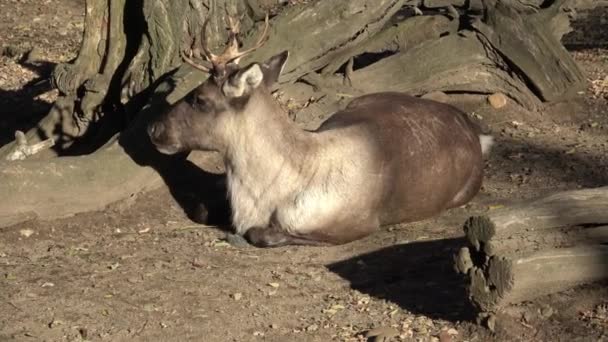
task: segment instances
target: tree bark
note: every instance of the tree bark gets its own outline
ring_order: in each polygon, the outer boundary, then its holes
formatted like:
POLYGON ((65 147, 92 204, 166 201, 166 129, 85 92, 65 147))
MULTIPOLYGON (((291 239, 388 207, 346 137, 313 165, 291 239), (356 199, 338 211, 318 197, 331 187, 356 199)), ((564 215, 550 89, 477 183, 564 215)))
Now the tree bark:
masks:
POLYGON ((472 303, 482 312, 496 312, 507 305, 534 299, 540 296, 562 291, 577 285, 598 281, 608 278, 608 246, 602 245, 589 245, 567 248, 549 249, 536 252, 504 257, 494 257, 490 259, 487 265, 481 268, 474 267, 470 269, 467 289, 472 303))
MULTIPOLYGON (((322 99, 294 114, 301 126, 308 126, 341 107, 352 97, 364 93, 389 90, 405 91, 418 95, 437 90, 448 92, 486 94, 501 92, 529 110, 539 109, 547 101, 575 94, 582 84, 580 72, 549 27, 566 15, 559 10, 562 0, 542 9, 544 2, 533 0, 504 1, 486 0, 473 1, 451 0, 334 0, 309 2, 287 7, 273 6, 269 39, 265 46, 244 60, 242 64, 263 60, 287 48, 292 53, 277 87, 287 91, 297 86, 312 85, 310 93, 322 99)), ((206 79, 206 75, 181 63, 180 50, 200 46, 200 29, 205 18, 210 17, 209 35, 215 48, 225 41, 224 8, 242 15, 243 44, 248 46, 258 34, 268 1, 246 0, 87 0, 84 37, 79 54, 74 63, 58 66, 52 77, 61 94, 50 114, 25 136, 30 145, 52 137, 55 149, 32 156, 30 160, 0 166, 5 178, 2 191, 13 195, 0 204, 0 217, 14 217, 0 222, 0 226, 19 221, 15 217, 34 210, 39 218, 53 218, 58 211, 53 199, 65 201, 64 215, 94 208, 94 203, 79 205, 80 197, 96 191, 97 209, 130 193, 160 185, 161 176, 139 169, 138 164, 155 164, 155 169, 164 171, 167 160, 159 157, 151 149, 136 158, 153 160, 136 162, 129 148, 110 140, 119 133, 121 141, 133 141, 132 146, 149 145, 145 131, 132 126, 144 126, 146 121, 183 97, 206 79), (117 189, 119 182, 133 182, 132 187, 117 189), (78 182, 61 180, 59 175, 69 175, 78 182), (50 161, 46 160, 58 155, 74 157, 50 161), (38 177, 35 172, 51 169, 45 175, 38 177)), ((1 161, 17 147, 14 142, 0 148, 1 161)))

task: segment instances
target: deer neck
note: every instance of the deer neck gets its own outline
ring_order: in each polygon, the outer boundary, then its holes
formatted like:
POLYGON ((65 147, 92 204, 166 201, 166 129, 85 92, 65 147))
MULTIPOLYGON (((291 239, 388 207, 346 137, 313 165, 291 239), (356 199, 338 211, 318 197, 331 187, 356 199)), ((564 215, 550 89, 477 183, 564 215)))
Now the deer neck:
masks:
POLYGON ((239 182, 249 188, 253 197, 263 196, 267 189, 274 186, 279 182, 286 189, 292 186, 298 186, 298 180, 306 178, 306 170, 312 166, 311 160, 318 150, 314 135, 299 128, 273 99, 270 94, 253 94, 244 112, 237 114, 227 148, 225 158, 226 167, 228 171, 229 182, 239 182))

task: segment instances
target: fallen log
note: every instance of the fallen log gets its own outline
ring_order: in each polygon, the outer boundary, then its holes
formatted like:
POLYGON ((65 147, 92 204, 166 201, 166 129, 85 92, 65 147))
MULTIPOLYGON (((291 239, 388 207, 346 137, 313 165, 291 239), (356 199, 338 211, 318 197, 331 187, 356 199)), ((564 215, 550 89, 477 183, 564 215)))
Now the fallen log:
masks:
POLYGON ((464 229, 469 246, 461 248, 455 259, 455 270, 467 276, 469 299, 481 312, 495 312, 506 305, 532 299, 542 295, 560 291, 576 285, 608 278, 608 194, 608 186, 599 188, 561 192, 513 206, 493 210, 482 216, 471 217, 464 223, 464 229))
MULTIPOLYGON (((574 286, 608 278, 608 246, 602 245, 590 245, 567 248, 555 248, 527 254, 500 256, 491 257, 480 267, 473 266, 469 270, 469 277, 468 292, 472 303, 482 312, 494 312, 506 305, 536 298, 540 296, 561 291, 574 286)), ((459 258, 466 258, 466 247, 459 254, 459 258)))

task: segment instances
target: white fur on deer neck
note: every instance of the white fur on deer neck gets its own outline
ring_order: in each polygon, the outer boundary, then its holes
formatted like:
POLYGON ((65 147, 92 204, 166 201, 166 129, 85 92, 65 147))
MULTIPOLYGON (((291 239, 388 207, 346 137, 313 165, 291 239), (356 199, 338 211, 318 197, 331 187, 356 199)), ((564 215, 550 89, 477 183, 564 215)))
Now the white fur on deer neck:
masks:
POLYGON ((226 162, 229 192, 233 213, 233 223, 237 233, 243 234, 251 227, 267 227, 272 220, 290 233, 303 234, 321 227, 330 221, 338 219, 337 212, 349 216, 360 214, 367 215, 367 210, 357 210, 362 204, 352 200, 361 197, 371 184, 376 185, 380 178, 374 183, 369 146, 359 139, 353 139, 339 130, 314 133, 303 131, 295 125, 272 99, 262 93, 253 95, 244 113, 236 119, 227 144, 226 162))

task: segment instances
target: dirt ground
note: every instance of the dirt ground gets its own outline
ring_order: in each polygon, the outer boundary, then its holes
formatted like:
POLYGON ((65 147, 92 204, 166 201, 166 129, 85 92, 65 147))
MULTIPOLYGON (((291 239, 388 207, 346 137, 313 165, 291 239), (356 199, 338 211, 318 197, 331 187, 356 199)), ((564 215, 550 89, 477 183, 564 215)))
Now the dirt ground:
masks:
MULTIPOLYGON (((233 247, 223 241, 224 231, 191 223, 166 188, 136 196, 100 211, 52 221, 31 221, 0 230, 0 341, 127 341, 364 341, 363 333, 369 329, 393 327, 400 333, 393 341, 608 341, 608 290, 605 284, 587 285, 507 308, 499 317, 495 334, 475 324, 471 308, 466 305, 463 284, 451 268, 452 256, 462 243, 462 224, 467 216, 486 211, 490 206, 528 198, 557 190, 608 185, 608 43, 585 39, 585 32, 607 31, 608 8, 594 11, 593 25, 579 25, 571 37, 571 52, 588 74, 589 87, 579 100, 554 105, 539 113, 522 112, 512 105, 494 111, 486 102, 454 97, 454 101, 484 122, 498 142, 487 162, 485 185, 473 203, 420 223, 387 227, 375 235, 350 244, 327 248, 293 247, 268 250, 233 247)), ((0 0, 0 144, 11 140, 15 128, 28 129, 44 114, 56 95, 38 81, 47 75, 55 63, 68 61, 76 55, 82 29, 84 0, 0 0)))

